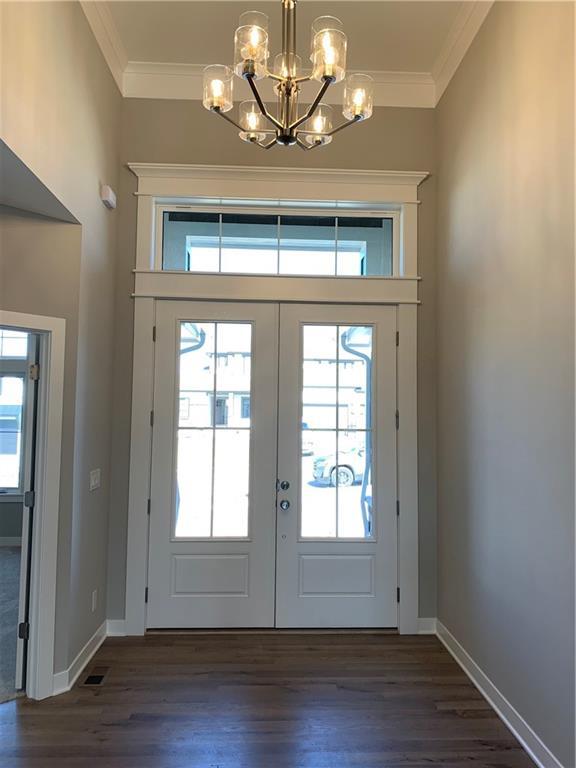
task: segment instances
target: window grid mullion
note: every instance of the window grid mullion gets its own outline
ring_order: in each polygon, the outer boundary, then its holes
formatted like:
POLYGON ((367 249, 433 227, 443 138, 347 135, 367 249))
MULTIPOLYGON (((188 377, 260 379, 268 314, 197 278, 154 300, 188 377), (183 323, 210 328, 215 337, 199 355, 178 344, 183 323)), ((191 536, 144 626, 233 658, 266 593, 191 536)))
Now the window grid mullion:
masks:
POLYGON ((335 217, 335 231, 334 264, 334 276, 338 276, 338 217, 335 217))
POLYGON ((218 273, 222 273, 222 241, 223 219, 223 215, 221 212, 219 215, 219 236, 218 259, 218 273))
POLYGON ((213 538, 214 497, 215 475, 216 439, 216 413, 217 391, 217 365, 218 343, 218 323, 214 323, 214 364, 213 387, 212 412, 212 456, 211 479, 211 495, 210 518, 210 537, 213 538))
POLYGON ((276 270, 276 274, 280 276, 280 254, 281 232, 281 217, 282 216, 278 215, 277 220, 277 251, 276 270))
POLYGON ((336 539, 339 539, 339 414, 339 360, 340 328, 339 324, 336 328, 336 444, 335 446, 336 452, 335 458, 336 474, 336 539))

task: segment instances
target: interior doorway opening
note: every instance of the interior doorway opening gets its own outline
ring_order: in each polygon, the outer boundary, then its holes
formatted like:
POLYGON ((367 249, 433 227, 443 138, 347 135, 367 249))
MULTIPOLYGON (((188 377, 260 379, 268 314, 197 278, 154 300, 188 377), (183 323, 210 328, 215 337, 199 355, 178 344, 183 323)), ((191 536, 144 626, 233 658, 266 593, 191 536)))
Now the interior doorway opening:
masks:
POLYGON ((13 605, 10 623, 2 615, 2 626, 6 628, 6 642, 3 634, 0 652, 11 675, 5 685, 11 696, 22 690, 31 699, 42 699, 53 695, 55 688, 54 661, 59 508, 66 323, 63 318, 52 317, 0 310, 0 330, 4 331, 0 360, 4 398, 4 428, 0 453, 5 493, 0 493, 0 515, 5 521, 9 502, 1 501, 8 498, 20 507, 12 524, 19 526, 10 544, 15 542, 20 551, 9 566, 14 574, 10 581, 18 583, 11 591, 13 605), (14 664, 14 615, 17 615, 16 632, 16 660, 14 664))
POLYGON ((0 326, 0 612, 2 619, 0 626, 0 702, 9 700, 21 694, 26 688, 30 601, 30 581, 33 531, 36 437, 40 336, 34 333, 0 326))

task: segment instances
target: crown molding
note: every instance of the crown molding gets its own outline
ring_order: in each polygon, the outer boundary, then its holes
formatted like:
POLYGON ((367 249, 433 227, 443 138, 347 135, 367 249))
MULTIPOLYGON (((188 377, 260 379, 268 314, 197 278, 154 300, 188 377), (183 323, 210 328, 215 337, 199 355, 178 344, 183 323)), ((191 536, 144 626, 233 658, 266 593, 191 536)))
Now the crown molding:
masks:
MULTIPOLYGON (((80 0, 81 6, 120 92, 127 98, 202 100, 202 65, 153 62, 129 61, 107 1, 80 0)), ((463 3, 433 66, 431 72, 411 72, 377 71, 370 72, 375 81, 374 102, 376 107, 400 107, 435 108, 493 5, 494 0, 469 0, 463 3)), ((328 89, 325 100, 331 104, 342 104, 342 83, 328 89)), ((246 83, 237 81, 235 91, 235 101, 252 97, 246 83)), ((315 93, 315 83, 304 83, 302 101, 310 101, 315 93)), ((275 100, 271 82, 262 82, 264 100, 275 100)))
POLYGON ((313 177, 318 181, 330 183, 334 180, 365 184, 387 184, 417 186, 429 176, 429 171, 398 171, 351 169, 323 169, 258 166, 185 164, 128 163, 127 167, 139 178, 158 178, 210 180, 224 178, 228 179, 233 178, 248 181, 257 181, 270 178, 287 181, 301 181, 303 176, 313 177))
MULTIPOLYGON (((123 96, 130 98, 202 100, 202 81, 203 65, 129 61, 124 71, 123 84, 123 96)), ((435 83, 429 73, 376 71, 368 73, 374 78, 374 104, 378 107, 416 107, 433 108, 435 104, 435 83)), ((342 103, 343 85, 337 84, 329 89, 324 100, 326 103, 337 105, 342 103)), ((252 98, 248 85, 239 79, 235 79, 234 88, 234 101, 252 98)), ((303 83, 301 98, 303 102, 311 101, 319 87, 316 82, 303 83)), ((262 81, 258 83, 265 101, 275 101, 276 97, 273 91, 273 84, 269 81, 262 81)))
POLYGON ((463 3, 457 15, 439 54, 432 68, 431 76, 435 84, 435 105, 438 103, 482 25, 495 0, 484 1, 472 0, 463 3))
POLYGON ((128 57, 107 2, 96 2, 92 0, 80 0, 80 4, 106 62, 120 91, 124 95, 123 79, 125 70, 128 64, 128 57))

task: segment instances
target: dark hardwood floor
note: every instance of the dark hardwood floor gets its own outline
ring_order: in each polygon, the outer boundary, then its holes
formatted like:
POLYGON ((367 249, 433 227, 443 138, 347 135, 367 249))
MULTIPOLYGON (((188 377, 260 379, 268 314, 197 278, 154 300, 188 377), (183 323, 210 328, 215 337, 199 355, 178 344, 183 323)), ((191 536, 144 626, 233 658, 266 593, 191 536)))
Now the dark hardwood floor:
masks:
POLYGON ((22 700, 0 705, 0 767, 7 768, 336 768, 358 767, 441 768, 529 768, 534 764, 435 637, 400 637, 389 634, 192 633, 188 634, 150 634, 143 638, 108 638, 72 692, 41 702, 22 700), (105 673, 101 686, 90 687, 82 684, 88 672, 105 673))

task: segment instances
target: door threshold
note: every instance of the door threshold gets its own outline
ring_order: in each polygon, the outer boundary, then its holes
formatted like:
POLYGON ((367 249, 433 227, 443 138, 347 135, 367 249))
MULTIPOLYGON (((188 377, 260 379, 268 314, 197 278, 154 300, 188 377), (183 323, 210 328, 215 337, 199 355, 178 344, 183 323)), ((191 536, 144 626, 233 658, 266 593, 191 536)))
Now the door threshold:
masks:
POLYGON ((321 634, 330 635, 357 635, 361 634, 374 635, 398 635, 398 628, 392 628, 294 628, 265 628, 207 628, 197 629, 193 628, 187 629, 155 628, 146 630, 146 635, 209 635, 213 634, 224 635, 260 635, 264 634, 277 635, 317 635, 321 634))

